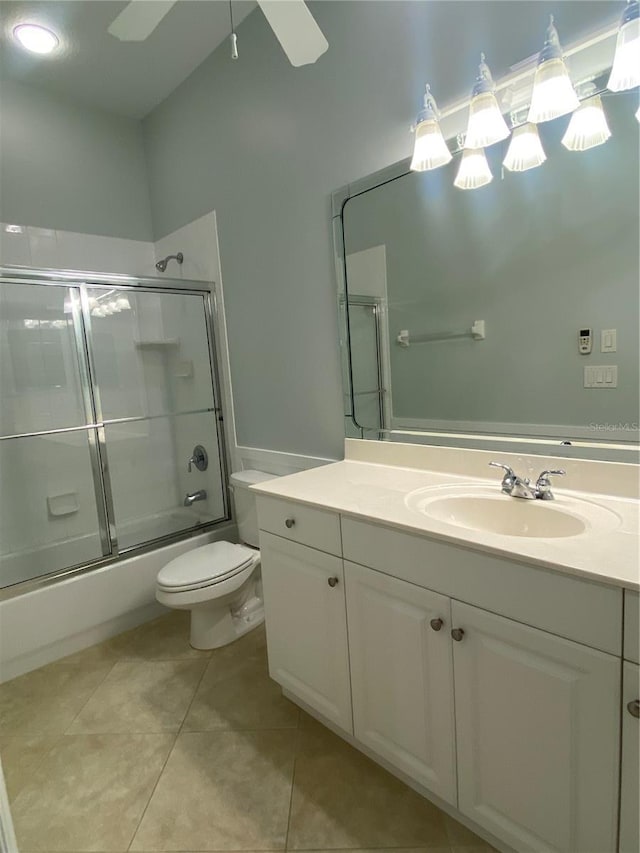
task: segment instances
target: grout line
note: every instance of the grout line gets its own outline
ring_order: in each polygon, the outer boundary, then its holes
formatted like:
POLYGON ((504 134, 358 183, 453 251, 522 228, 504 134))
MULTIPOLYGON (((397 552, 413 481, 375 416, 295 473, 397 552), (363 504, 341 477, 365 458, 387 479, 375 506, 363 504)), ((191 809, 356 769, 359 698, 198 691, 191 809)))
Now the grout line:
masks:
POLYGON ((148 800, 133 833, 127 849, 130 850, 146 814, 168 762, 175 748, 178 739, 183 730, 184 723, 194 702, 208 668, 208 662, 203 668, 201 676, 197 684, 190 702, 185 713, 179 729, 175 734, 173 743, 170 749, 159 773, 148 800))
MULTIPOLYGON (((97 691, 104 683, 115 667, 118 661, 116 659, 106 672, 104 676, 91 692, 87 699, 82 705, 70 723, 62 734, 65 735, 69 734, 69 729, 70 729, 91 700, 97 691)), ((82 668, 82 664, 77 664, 78 668, 82 668)), ((88 669, 92 667, 85 667, 88 669)))
POLYGON ((300 709, 298 709, 298 723, 295 734, 295 740, 294 757, 291 781, 291 788, 289 804, 287 826, 285 838, 285 850, 288 850, 290 832, 294 789, 295 789, 295 781, 297 760, 300 743, 301 729, 300 724, 301 718, 300 713, 300 709))
POLYGON ((176 731, 173 742, 161 767, 154 785, 151 791, 147 802, 144 808, 132 834, 131 839, 127 847, 127 851, 130 851, 133 843, 151 802, 168 762, 175 748, 179 734, 180 733, 176 731))
POLYGON ((180 726, 177 733, 177 736, 183 732, 185 722, 196 699, 198 693, 202 684, 207 671, 209 667, 208 662, 204 667, 200 678, 197 684, 190 702, 186 710, 184 715, 180 726))

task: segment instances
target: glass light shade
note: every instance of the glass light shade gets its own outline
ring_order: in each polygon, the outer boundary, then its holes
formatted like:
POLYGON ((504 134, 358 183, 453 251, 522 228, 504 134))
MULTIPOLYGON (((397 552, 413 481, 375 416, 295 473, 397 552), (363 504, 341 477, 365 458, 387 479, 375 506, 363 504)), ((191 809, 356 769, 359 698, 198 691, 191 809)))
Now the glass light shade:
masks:
POLYGON ((438 121, 434 118, 419 123, 415 131, 415 140, 413 156, 410 167, 412 171, 425 171, 434 169, 444 165, 451 161, 452 155, 441 132, 438 121))
POLYGON ((562 58, 554 58, 544 62, 536 69, 530 107, 527 120, 533 123, 545 122, 574 111, 579 105, 579 100, 569 76, 566 66, 562 58))
POLYGON ((504 167, 510 171, 521 172, 540 166, 547 159, 541 143, 536 125, 531 123, 527 123, 514 129, 510 144, 503 162, 504 167))
POLYGON ((632 0, 626 7, 618 34, 613 64, 607 86, 610 90, 615 92, 624 91, 640 85, 640 25, 639 8, 637 0, 632 0))
POLYGON ((33 53, 45 55, 55 50, 59 43, 58 37, 51 31, 41 25, 33 24, 20 24, 13 29, 14 38, 27 50, 33 53))
POLYGON ((486 185, 492 181, 493 177, 483 149, 464 149, 458 171, 453 185, 460 189, 472 189, 479 188, 486 185))
POLYGON ((600 96, 596 95, 583 102, 573 114, 561 143, 570 151, 583 151, 605 143, 611 136, 611 132, 608 126, 600 96))
POLYGON ((510 132, 507 124, 501 112, 494 92, 483 92, 472 97, 469 109, 469 116, 464 148, 474 149, 483 148, 491 145, 508 137, 510 132))

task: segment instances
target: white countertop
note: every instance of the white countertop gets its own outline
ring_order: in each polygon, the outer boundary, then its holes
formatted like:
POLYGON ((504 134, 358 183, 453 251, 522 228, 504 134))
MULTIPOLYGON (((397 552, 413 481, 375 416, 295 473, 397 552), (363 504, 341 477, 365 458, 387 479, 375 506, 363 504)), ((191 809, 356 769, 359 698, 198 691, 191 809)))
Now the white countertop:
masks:
MULTIPOLYGON (((431 538, 612 585, 640 591, 640 569, 639 502, 633 499, 566 490, 553 485, 559 508, 572 498, 596 504, 616 514, 620 523, 615 529, 601 532, 591 529, 577 536, 547 539, 510 536, 458 527, 423 514, 407 506, 405 500, 406 495, 420 488, 461 484, 490 487, 500 490, 499 478, 482 478, 366 462, 344 461, 273 479, 252 487, 257 493, 294 501, 345 515, 427 536, 431 538)), ((516 500, 505 496, 505 500, 516 500)))

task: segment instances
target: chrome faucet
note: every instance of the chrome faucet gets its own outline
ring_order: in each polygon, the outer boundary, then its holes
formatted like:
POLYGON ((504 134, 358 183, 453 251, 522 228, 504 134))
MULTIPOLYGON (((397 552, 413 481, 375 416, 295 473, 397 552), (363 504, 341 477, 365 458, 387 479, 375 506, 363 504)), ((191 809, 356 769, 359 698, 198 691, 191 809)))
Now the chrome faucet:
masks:
POLYGON ((203 488, 192 493, 187 493, 184 499, 183 506, 188 507, 192 506, 195 502, 207 500, 207 492, 203 488))
POLYGON ((567 474, 563 469, 551 470, 544 470, 539 476, 535 484, 532 484, 528 478, 521 478, 507 465, 497 462, 490 462, 489 466, 503 469, 504 474, 501 486, 502 492, 515 498, 528 499, 553 500, 554 496, 551 490, 550 476, 556 475, 560 476, 567 474))

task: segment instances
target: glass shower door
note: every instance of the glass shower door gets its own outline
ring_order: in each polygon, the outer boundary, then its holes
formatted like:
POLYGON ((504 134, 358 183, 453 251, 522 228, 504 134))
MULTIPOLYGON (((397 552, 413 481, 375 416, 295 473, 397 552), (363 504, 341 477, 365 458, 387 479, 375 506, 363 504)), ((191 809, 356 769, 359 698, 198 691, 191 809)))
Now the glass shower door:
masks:
POLYGON ((106 556, 110 551, 94 420, 88 385, 80 311, 80 288, 61 285, 31 285, 3 283, 0 289, 0 586, 4 587, 106 556))
POLYGON ((114 522, 112 534, 120 552, 161 537, 226 518, 221 428, 218 403, 214 396, 210 342, 203 294, 177 292, 91 287, 84 294, 84 310, 89 322, 94 390, 99 419, 103 425, 100 435, 110 488, 107 499, 114 522), (191 459, 197 446, 205 449, 206 465, 191 459))

